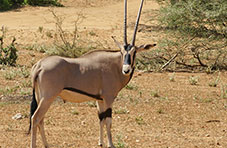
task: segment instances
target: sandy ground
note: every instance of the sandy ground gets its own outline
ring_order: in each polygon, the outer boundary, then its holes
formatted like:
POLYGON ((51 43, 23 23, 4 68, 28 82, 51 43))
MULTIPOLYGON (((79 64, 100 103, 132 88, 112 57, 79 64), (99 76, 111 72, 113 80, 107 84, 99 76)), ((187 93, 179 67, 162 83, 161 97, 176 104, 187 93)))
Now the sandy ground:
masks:
MULTIPOLYGON (((114 104, 113 113, 113 139, 116 147, 121 148, 211 148, 223 148, 227 147, 227 99, 222 96, 226 92, 227 82, 227 72, 217 72, 213 74, 197 73, 144 73, 136 72, 129 85, 132 90, 124 89, 120 92, 114 104), (198 77, 198 83, 192 86, 189 81, 192 76, 198 77), (209 84, 220 77, 217 87, 210 87, 209 84), (173 82, 170 80, 174 78, 173 82)), ((58 15, 64 18, 64 29, 72 32, 74 28, 73 23, 76 19, 80 11, 86 18, 78 25, 78 29, 83 35, 90 34, 94 31, 95 35, 90 35, 83 37, 94 42, 102 42, 104 46, 113 49, 115 47, 110 35, 116 36, 120 41, 123 33, 123 0, 117 0, 98 1, 90 0, 66 0, 63 2, 66 7, 59 8, 53 7, 26 7, 19 9, 0 13, 0 26, 5 26, 7 29, 7 37, 16 36, 19 50, 19 58, 18 63, 30 67, 38 60, 45 55, 36 51, 24 50, 28 46, 45 44, 47 45, 52 44, 53 38, 47 37, 46 33, 55 31, 55 26, 53 17, 51 10, 55 11, 58 15), (43 32, 39 32, 39 28, 44 28, 43 32)), ((45 125, 48 141, 51 148, 93 148, 97 147, 99 126, 97 112, 93 102, 77 104, 69 103, 64 103, 58 99, 53 104, 47 114, 45 120, 45 125)), ((0 148, 22 148, 29 147, 30 141, 30 137, 25 134, 28 128, 29 122, 28 118, 29 112, 30 97, 6 97, 0 93, 0 148), (19 120, 13 120, 12 118, 16 113, 21 113, 24 117, 19 120)), ((149 20, 160 7, 154 0, 146 0, 144 6, 141 20, 141 24, 151 25, 153 22, 149 20)), ((133 30, 133 23, 135 20, 140 0, 130 0, 128 5, 129 27, 129 35, 133 30)), ((154 42, 161 36, 161 32, 138 32, 138 43, 154 42)), ((9 86, 14 86, 22 80, 5 80, 3 74, 5 69, 1 69, 0 74, 0 89, 9 86)), ((40 136, 38 136, 38 148, 43 147, 40 136)))

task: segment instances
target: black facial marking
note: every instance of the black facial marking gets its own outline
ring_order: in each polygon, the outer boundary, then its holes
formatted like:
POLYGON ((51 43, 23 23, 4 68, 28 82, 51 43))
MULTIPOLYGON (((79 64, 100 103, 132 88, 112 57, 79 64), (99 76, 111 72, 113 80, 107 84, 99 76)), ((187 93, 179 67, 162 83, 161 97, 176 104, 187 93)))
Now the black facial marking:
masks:
POLYGON ((124 44, 124 48, 126 51, 130 51, 133 46, 129 44, 125 45, 124 44))
POLYGON ((131 57, 129 53, 128 53, 125 55, 124 64, 129 65, 131 65, 131 57))
POLYGON ((109 107, 106 111, 98 114, 100 121, 102 121, 102 120, 107 118, 108 117, 112 118, 112 109, 110 108, 109 107))
POLYGON ((90 94, 86 92, 80 90, 70 87, 65 87, 64 89, 78 93, 88 96, 94 98, 98 100, 103 100, 100 95, 96 95, 90 94))

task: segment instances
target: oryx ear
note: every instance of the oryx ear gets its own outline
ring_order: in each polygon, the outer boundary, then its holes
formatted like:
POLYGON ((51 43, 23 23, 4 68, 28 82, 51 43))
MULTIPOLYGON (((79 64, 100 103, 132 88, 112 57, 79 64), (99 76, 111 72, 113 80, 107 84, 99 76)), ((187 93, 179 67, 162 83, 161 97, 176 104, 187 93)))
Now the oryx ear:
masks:
POLYGON ((120 49, 121 51, 123 49, 123 45, 114 38, 114 36, 111 36, 114 41, 116 44, 120 49))
POLYGON ((147 45, 142 45, 138 47, 137 46, 137 50, 136 48, 137 52, 140 52, 145 50, 149 50, 151 48, 156 46, 156 44, 145 44, 147 45))

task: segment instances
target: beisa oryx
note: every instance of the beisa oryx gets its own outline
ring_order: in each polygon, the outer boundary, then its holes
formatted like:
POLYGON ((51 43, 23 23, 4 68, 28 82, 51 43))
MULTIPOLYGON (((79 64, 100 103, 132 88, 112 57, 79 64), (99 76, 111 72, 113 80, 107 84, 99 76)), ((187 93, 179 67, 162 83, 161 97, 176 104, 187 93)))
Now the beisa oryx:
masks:
POLYGON ((144 50, 148 50, 157 44, 150 44, 138 46, 135 46, 136 34, 144 0, 141 0, 141 4, 139 10, 136 22, 133 36, 131 44, 128 44, 127 39, 127 0, 125 0, 124 15, 124 44, 122 45, 113 38, 115 42, 120 49, 120 51, 99 50, 90 52, 78 58, 67 58, 56 56, 47 57, 37 62, 32 68, 31 77, 32 75, 33 93, 33 98, 31 104, 29 133, 31 130, 31 148, 36 148, 36 138, 37 128, 39 128, 43 143, 45 148, 49 147, 45 136, 44 127, 44 116, 53 101, 59 96, 65 101, 76 102, 76 103, 93 100, 97 100, 98 115, 100 122, 100 132, 99 145, 103 146, 103 129, 105 124, 107 131, 108 143, 107 147, 114 148, 111 135, 112 113, 112 105, 116 96, 123 87, 127 85, 133 75, 135 62, 136 53, 144 50))

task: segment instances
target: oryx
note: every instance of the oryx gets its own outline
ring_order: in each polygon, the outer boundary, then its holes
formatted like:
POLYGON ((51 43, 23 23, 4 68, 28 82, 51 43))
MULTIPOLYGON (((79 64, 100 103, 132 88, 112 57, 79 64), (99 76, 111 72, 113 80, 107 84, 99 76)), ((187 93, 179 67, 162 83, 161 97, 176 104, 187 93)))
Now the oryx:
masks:
POLYGON ((151 44, 139 46, 135 46, 136 34, 142 8, 144 0, 141 0, 141 4, 139 10, 135 27, 132 43, 128 45, 127 38, 127 0, 125 0, 124 25, 124 45, 121 44, 113 38, 120 49, 120 51, 99 50, 88 53, 78 58, 67 58, 56 56, 47 57, 37 62, 32 68, 31 74, 33 87, 33 98, 31 103, 30 118, 30 123, 29 132, 31 129, 31 148, 36 148, 36 138, 37 128, 39 128, 43 143, 46 148, 48 147, 44 131, 44 116, 51 104, 58 95, 65 101, 76 102, 82 102, 92 100, 97 100, 98 116, 100 120, 100 132, 99 145, 103 146, 103 128, 106 124, 108 141, 108 147, 114 148, 111 135, 112 113, 112 105, 116 96, 117 96, 119 92, 130 80, 134 72, 135 58, 137 52, 149 49, 157 44, 151 44))

